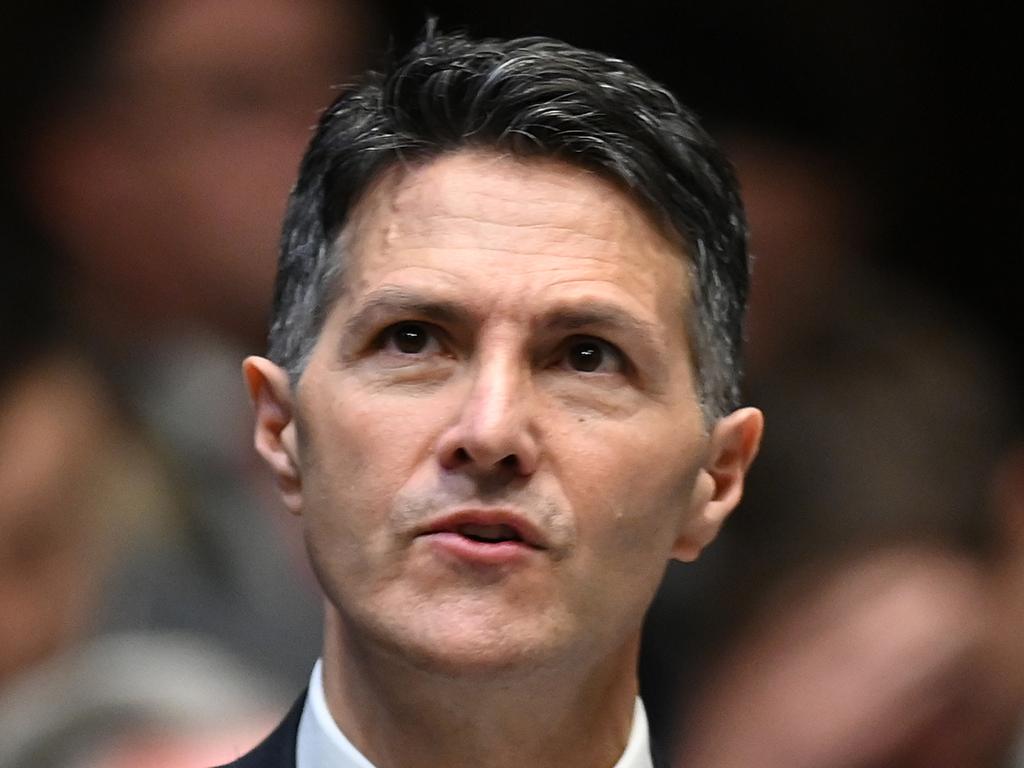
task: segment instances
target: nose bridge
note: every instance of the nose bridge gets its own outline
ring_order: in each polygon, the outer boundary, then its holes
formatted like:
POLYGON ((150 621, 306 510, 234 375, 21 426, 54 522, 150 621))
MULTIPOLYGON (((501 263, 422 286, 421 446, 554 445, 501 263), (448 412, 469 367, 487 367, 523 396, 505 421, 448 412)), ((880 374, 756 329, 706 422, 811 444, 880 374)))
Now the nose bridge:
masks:
POLYGON ((519 475, 533 473, 537 458, 537 445, 533 430, 532 384, 529 365, 523 362, 513 344, 497 346, 484 352, 468 372, 470 379, 455 422, 442 441, 441 451, 443 463, 450 468, 465 465, 487 470, 499 465, 514 468, 519 475))
POLYGON ((493 446, 494 450, 501 451, 507 442, 513 441, 520 430, 527 429, 526 416, 530 384, 528 376, 511 352, 503 349, 483 356, 473 370, 470 389, 462 414, 466 434, 482 445, 493 446))

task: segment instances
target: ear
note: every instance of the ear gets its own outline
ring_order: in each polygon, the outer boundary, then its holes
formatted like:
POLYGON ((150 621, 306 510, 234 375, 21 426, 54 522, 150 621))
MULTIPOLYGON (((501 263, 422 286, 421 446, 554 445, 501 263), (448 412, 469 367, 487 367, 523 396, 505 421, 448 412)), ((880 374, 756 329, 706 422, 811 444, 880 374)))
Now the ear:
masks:
POLYGON ((704 465, 698 472, 688 508, 672 552, 673 558, 686 562, 694 562, 705 547, 714 539, 726 518, 738 504, 742 496, 745 476, 758 451, 763 431, 763 414, 757 408, 741 408, 720 419, 715 425, 710 436, 707 459, 704 465))
POLYGON ((267 359, 251 355, 243 361, 243 373, 255 411, 254 445, 256 449, 269 466, 286 507, 294 514, 300 514, 302 509, 301 478, 300 465, 298 461, 297 436, 294 415, 294 397, 287 372, 267 359))

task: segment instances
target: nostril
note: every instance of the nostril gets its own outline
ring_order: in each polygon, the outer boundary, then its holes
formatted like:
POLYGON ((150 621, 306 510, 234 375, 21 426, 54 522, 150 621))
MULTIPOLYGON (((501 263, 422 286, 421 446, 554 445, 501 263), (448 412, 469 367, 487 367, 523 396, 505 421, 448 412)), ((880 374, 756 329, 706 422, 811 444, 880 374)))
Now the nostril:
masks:
MULTIPOLYGON (((459 447, 451 454, 452 460, 451 466, 461 466, 478 463, 478 458, 464 447, 459 447)), ((509 470, 518 471, 520 463, 517 455, 513 453, 505 456, 490 466, 499 467, 509 470)))

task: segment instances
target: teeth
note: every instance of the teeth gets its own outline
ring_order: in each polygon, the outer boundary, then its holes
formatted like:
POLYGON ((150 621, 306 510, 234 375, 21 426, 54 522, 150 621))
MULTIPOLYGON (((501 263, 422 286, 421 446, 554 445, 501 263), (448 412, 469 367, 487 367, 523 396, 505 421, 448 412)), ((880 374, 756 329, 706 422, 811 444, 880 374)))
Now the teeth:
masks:
POLYGON ((495 542, 511 540, 519 540, 520 538, 513 528, 504 524, 493 525, 473 524, 466 524, 458 526, 458 533, 468 538, 480 541, 495 542))

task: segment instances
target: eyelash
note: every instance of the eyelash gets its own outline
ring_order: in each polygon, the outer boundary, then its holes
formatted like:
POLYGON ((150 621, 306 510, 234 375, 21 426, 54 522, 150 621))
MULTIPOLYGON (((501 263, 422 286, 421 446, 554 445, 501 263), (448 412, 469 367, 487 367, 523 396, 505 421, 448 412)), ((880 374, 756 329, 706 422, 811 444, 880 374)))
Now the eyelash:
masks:
POLYGON ((402 321, 386 327, 375 339, 373 345, 375 349, 383 350, 391 344, 395 347, 394 351, 401 355, 417 355, 422 354, 424 350, 410 351, 402 350, 397 339, 397 333, 404 328, 410 330, 416 329, 424 333, 426 337, 424 349, 432 342, 438 345, 439 351, 445 351, 443 342, 444 334, 439 328, 429 323, 418 321, 402 321))
MULTIPOLYGON (((553 358, 553 367, 563 367, 577 374, 590 375, 598 375, 610 373, 627 374, 631 367, 628 358, 615 344, 596 337, 585 335, 575 335, 563 340, 553 358), (594 368, 590 370, 572 367, 569 357, 576 345, 591 345, 599 350, 601 354, 594 368), (604 365, 609 357, 616 370, 610 372, 596 370, 604 365)), ((383 351, 393 344, 395 354, 402 356, 422 356, 431 343, 438 345, 438 351, 447 356, 444 332, 433 324, 421 321, 402 321, 389 326, 379 333, 374 341, 373 348, 383 351), (426 335, 423 348, 412 351, 400 349, 397 335, 402 329, 417 330, 426 335)))
POLYGON ((563 342, 556 358, 557 362, 575 373, 586 375, 597 375, 613 373, 625 374, 629 371, 630 365, 627 357, 617 346, 612 343, 596 337, 584 335, 571 336, 563 342), (569 357, 576 345, 591 345, 599 350, 601 354, 593 370, 582 370, 571 366, 569 357), (608 360, 614 367, 614 371, 598 371, 597 368, 602 367, 608 360))

